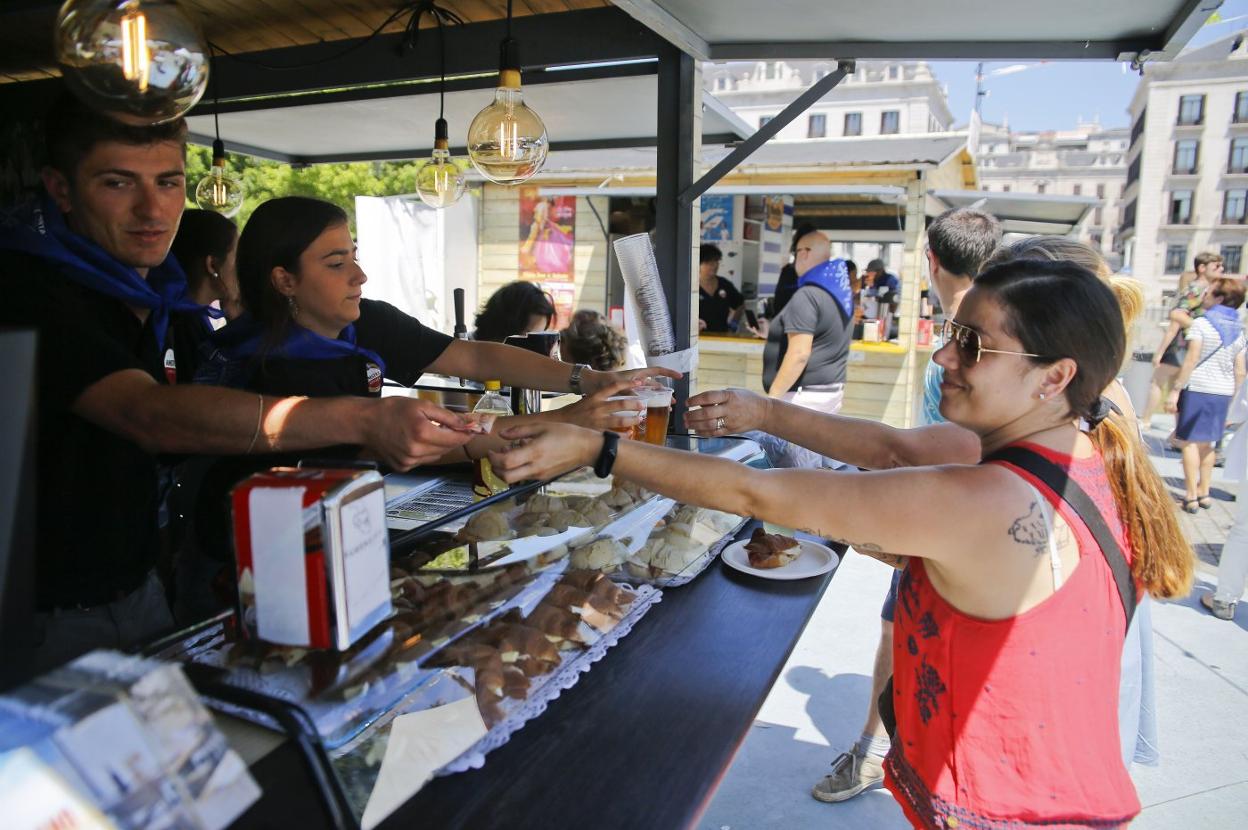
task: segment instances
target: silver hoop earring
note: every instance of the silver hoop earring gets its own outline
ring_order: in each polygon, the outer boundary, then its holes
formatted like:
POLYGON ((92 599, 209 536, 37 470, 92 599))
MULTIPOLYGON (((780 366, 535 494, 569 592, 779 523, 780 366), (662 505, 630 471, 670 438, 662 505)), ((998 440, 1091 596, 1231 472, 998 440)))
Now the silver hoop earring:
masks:
POLYGON ((298 317, 299 309, 295 299, 293 296, 288 296, 287 299, 288 300, 289 312, 292 318, 298 317))
POLYGON ((1040 393, 1038 396, 1040 400, 1044 400, 1045 399, 1045 395, 1044 393, 1040 393))
POLYGON ((218 280, 220 279, 220 273, 216 271, 212 271, 214 272, 211 272, 211 277, 218 280))

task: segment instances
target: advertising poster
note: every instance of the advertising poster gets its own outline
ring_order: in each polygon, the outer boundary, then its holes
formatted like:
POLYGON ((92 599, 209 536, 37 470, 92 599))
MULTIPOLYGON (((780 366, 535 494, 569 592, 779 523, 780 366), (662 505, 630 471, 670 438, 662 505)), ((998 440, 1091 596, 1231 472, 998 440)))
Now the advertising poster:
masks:
POLYGON ((571 282, 573 278, 576 205, 576 196, 539 197, 537 187, 520 188, 519 233, 519 270, 521 279, 540 281, 571 282))
POLYGON ((701 242, 705 244, 714 244, 728 241, 733 238, 734 218, 734 195, 703 195, 700 200, 701 210, 701 242))

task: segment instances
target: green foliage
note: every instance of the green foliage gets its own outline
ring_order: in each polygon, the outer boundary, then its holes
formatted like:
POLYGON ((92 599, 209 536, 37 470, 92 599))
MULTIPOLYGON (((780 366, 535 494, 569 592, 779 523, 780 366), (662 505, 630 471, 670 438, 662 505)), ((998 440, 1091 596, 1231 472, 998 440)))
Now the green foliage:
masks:
MULTIPOLYGON (((343 208, 349 216, 353 234, 355 230, 354 200, 356 196, 389 196, 415 192, 416 172, 423 160, 408 162, 369 162, 321 164, 298 168, 282 163, 233 153, 229 160, 229 169, 241 176, 244 186, 244 204, 235 219, 241 229, 254 209, 265 201, 279 196, 300 195, 323 199, 343 208)), ((211 164, 211 149, 206 147, 189 146, 187 156, 187 180, 188 206, 194 206, 194 191, 198 183, 209 171, 211 164)))

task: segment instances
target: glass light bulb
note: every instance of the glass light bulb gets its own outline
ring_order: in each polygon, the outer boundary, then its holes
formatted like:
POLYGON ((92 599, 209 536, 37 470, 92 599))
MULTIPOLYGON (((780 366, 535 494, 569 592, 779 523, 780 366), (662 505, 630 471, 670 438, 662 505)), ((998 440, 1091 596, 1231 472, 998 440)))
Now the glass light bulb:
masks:
POLYGON ((208 83, 209 65, 205 43, 196 25, 170 0, 66 0, 58 15, 55 43, 57 59, 68 84, 81 99, 94 108, 131 124, 163 123, 185 114, 202 97, 208 83))
POLYGON ((196 202, 201 209, 213 211, 231 218, 238 213, 243 203, 244 189, 241 181, 236 175, 227 171, 223 163, 218 165, 215 160, 211 170, 197 185, 195 194, 196 202))
POLYGON ((435 148, 430 159, 417 170, 416 184, 417 192, 422 201, 431 208, 440 209, 456 202, 463 196, 466 187, 465 164, 454 160, 446 149, 435 148))
POLYGON ((540 117, 525 104, 517 81, 515 86, 501 85, 496 91, 494 102, 479 112, 470 125, 468 133, 468 149, 471 160, 481 175, 493 182, 506 185, 518 184, 532 177, 542 168, 548 152, 549 142, 545 127, 540 117))

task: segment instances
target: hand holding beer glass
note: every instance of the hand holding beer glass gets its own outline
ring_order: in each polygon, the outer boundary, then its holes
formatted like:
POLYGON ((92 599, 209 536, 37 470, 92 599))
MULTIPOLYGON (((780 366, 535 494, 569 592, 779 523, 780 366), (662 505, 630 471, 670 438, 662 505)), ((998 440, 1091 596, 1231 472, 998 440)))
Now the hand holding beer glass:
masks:
POLYGON ((639 424, 639 429, 643 430, 641 440, 657 446, 664 446, 669 424, 673 393, 671 387, 656 383, 638 387, 637 393, 645 405, 644 424, 639 424))

